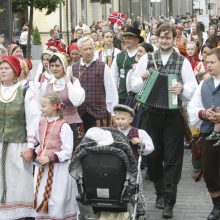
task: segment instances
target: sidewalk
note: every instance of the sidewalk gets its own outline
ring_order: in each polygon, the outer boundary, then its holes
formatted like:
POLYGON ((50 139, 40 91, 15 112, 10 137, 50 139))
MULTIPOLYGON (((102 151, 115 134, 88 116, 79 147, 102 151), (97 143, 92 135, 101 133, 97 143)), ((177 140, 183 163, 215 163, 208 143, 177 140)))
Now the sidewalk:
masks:
MULTIPOLYGON (((192 172, 191 159, 191 150, 186 150, 185 148, 184 159, 183 170, 182 174, 182 178, 178 186, 177 200, 176 204, 174 208, 174 215, 172 220, 205 220, 209 214, 212 209, 212 203, 209 194, 207 190, 203 179, 199 182, 195 183, 191 177, 192 172)), ((150 181, 144 180, 144 192, 148 208, 147 213, 147 220, 159 220, 163 219, 162 216, 162 210, 155 208, 155 201, 156 195, 155 197, 153 185, 150 181)))

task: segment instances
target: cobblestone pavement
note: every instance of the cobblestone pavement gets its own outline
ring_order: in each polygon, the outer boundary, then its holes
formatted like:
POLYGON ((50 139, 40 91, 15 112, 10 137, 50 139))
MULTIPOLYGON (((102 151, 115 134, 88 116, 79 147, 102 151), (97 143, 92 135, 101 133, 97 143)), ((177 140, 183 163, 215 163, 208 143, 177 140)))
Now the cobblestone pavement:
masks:
MULTIPOLYGON (((195 183, 191 177, 192 173, 191 156, 191 150, 185 150, 184 156, 184 160, 182 176, 181 180, 178 186, 177 202, 174 208, 174 215, 172 220, 205 220, 210 212, 212 208, 212 203, 208 193, 203 179, 199 182, 195 183)), ((155 200, 156 196, 154 190, 153 185, 150 181, 144 180, 144 192, 148 208, 147 213, 147 220, 158 220, 162 219, 162 210, 155 208, 155 200)))

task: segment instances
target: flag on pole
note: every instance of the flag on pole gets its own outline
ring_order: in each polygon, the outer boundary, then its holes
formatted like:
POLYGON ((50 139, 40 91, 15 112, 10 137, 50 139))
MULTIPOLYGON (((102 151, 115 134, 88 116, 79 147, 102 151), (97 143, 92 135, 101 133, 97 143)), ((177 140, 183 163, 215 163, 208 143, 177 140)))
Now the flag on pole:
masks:
POLYGON ((108 21, 112 23, 116 23, 117 25, 121 25, 123 24, 125 20, 126 14, 117 12, 111 12, 113 13, 109 14, 108 19, 108 21))

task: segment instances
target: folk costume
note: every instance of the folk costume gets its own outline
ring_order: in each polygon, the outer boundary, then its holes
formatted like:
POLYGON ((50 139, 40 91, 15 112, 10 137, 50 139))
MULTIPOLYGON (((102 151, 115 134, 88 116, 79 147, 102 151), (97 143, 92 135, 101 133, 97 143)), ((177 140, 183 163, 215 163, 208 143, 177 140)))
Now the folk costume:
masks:
MULTIPOLYGON (((0 86, 0 150, 0 206, 0 220, 8 220, 29 217, 34 217, 34 213, 32 205, 34 195, 33 186, 33 170, 32 161, 26 161, 21 156, 21 152, 27 148, 34 149, 34 147, 37 142, 37 131, 40 115, 38 110, 38 106, 36 98, 30 89, 25 90, 21 85, 19 81, 14 84, 7 87, 1 83, 0 86)), ((8 56, 2 60, 8 62, 15 71, 18 77, 21 73, 20 61, 16 57, 8 56)))
POLYGON ((99 61, 101 61, 105 63, 111 68, 111 66, 113 61, 121 51, 117 48, 113 47, 114 48, 107 49, 101 48, 98 52, 97 50, 97 54, 94 56, 97 56, 99 61))
MULTIPOLYGON (((128 95, 126 87, 126 81, 127 75, 129 70, 132 69, 132 66, 135 62, 135 57, 137 52, 137 48, 131 51, 127 50, 126 52, 122 52, 118 54, 116 58, 113 62, 111 69, 112 74, 116 83, 118 86, 119 102, 122 104, 124 104, 128 96, 128 95)), ((124 36, 133 36, 138 38, 139 39, 139 43, 143 42, 143 38, 140 35, 141 30, 132 27, 128 27, 123 35, 124 36)))
MULTIPOLYGON (((83 88, 82 88, 78 79, 73 77, 71 82, 70 80, 67 81, 65 76, 59 79, 58 79, 53 76, 52 77, 49 83, 46 82, 42 84, 42 85, 41 89, 42 93, 54 91, 56 92, 64 104, 65 108, 63 112, 63 116, 64 120, 68 123, 73 131, 74 137, 74 148, 78 145, 82 138, 84 132, 83 130, 83 126, 82 121, 78 113, 77 107, 81 105, 84 101, 85 97, 85 92, 83 88)), ((65 73, 66 73, 67 65, 67 61, 63 54, 58 53, 54 53, 55 56, 59 57, 63 65, 65 73)))
POLYGON ((72 156, 73 136, 72 130, 65 120, 58 117, 43 117, 40 122, 39 127, 39 138, 40 146, 38 150, 37 155, 39 157, 43 155, 49 157, 49 163, 43 166, 37 167, 35 171, 34 180, 35 193, 33 206, 36 211, 36 218, 34 219, 40 220, 44 219, 75 220, 77 211, 77 204, 75 198, 78 192, 77 187, 75 181, 69 174, 68 170, 69 164, 69 160, 72 156))
MULTIPOLYGON (((216 142, 211 140, 206 140, 205 136, 206 137, 211 134, 214 128, 214 124, 205 117, 205 110, 210 108, 213 106, 220 106, 220 85, 219 87, 220 80, 214 77, 210 77, 200 83, 193 96, 188 106, 188 111, 190 119, 190 122, 193 127, 200 127, 200 134, 203 138, 201 145, 202 152, 201 154, 203 175, 207 188, 210 193, 219 192, 220 190, 220 175, 219 171, 220 167, 220 148, 213 145, 216 142)), ((216 208, 216 213, 220 213, 220 196, 213 198, 212 199, 214 207, 213 212, 216 208)), ((207 219, 218 219, 212 216, 212 211, 207 219)))
MULTIPOLYGON (((173 207, 176 201, 177 185, 181 176, 183 158, 184 146, 184 123, 179 109, 172 110, 147 106, 143 114, 142 128, 147 131, 154 143, 155 151, 147 157, 150 176, 150 179, 154 182, 157 198, 162 197, 167 205, 173 207)), ((154 53, 156 64, 160 73, 163 74, 175 73, 183 86, 183 90, 179 97, 184 100, 189 100, 197 86, 197 83, 191 66, 188 60, 179 54, 174 49, 168 54, 161 54, 160 49, 154 53)), ((142 81, 141 74, 147 69, 155 68, 152 55, 150 54, 145 54, 140 60, 136 68, 134 75, 136 79, 136 83, 140 83, 142 81)))
POLYGON ((102 62, 98 61, 94 57, 91 63, 89 64, 84 63, 83 59, 76 63, 72 67, 72 73, 74 77, 78 78, 82 86, 85 91, 85 101, 78 109, 80 115, 83 121, 85 131, 92 127, 99 126, 97 127, 103 126, 107 126, 107 120, 108 113, 111 114, 113 113, 113 107, 118 104, 118 95, 115 83, 108 66, 102 62))

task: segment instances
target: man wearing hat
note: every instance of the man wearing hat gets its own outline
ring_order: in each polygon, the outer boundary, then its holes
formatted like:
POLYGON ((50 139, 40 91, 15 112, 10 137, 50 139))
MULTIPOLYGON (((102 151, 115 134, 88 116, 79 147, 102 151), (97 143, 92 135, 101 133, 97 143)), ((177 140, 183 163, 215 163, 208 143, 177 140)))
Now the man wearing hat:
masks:
POLYGON ((138 44, 143 42, 144 38, 140 36, 141 31, 140 30, 133 27, 128 27, 123 35, 124 37, 124 41, 126 49, 126 51, 124 52, 119 53, 115 59, 114 60, 111 69, 111 71, 115 80, 116 84, 117 86, 118 84, 119 102, 122 104, 124 104, 128 96, 126 88, 126 80, 127 74, 130 69, 132 69, 132 66, 135 62, 135 58, 137 51, 138 44))

